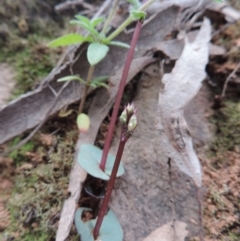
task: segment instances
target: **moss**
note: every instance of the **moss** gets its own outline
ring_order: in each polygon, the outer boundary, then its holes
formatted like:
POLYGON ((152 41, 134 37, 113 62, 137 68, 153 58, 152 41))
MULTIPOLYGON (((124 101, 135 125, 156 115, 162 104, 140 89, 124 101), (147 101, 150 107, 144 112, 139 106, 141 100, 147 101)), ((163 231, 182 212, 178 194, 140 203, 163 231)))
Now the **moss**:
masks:
MULTIPOLYGON (((22 170, 19 174, 15 176, 15 184, 13 192, 8 204, 8 208, 11 218, 11 224, 4 233, 8 233, 9 237, 15 237, 13 241, 33 240, 40 241, 38 240, 50 241, 55 240, 55 234, 57 227, 57 223, 62 207, 64 198, 66 198, 68 185, 69 175, 71 169, 76 138, 79 132, 72 131, 64 137, 54 137, 54 142, 57 145, 49 146, 41 146, 36 150, 35 154, 41 157, 40 164, 30 170, 22 170)), ((73 235, 71 240, 76 240, 77 235, 73 235)))
POLYGON ((213 121, 216 127, 215 140, 211 148, 214 153, 218 152, 219 153, 223 153, 228 150, 232 151, 236 149, 240 146, 240 131, 239 133, 240 127, 240 101, 235 102, 233 101, 225 101, 225 106, 216 111, 213 121))
MULTIPOLYGON (((15 150, 9 154, 9 157, 13 159, 15 166, 19 166, 26 158, 24 156, 26 152, 32 151, 34 147, 34 143, 31 141, 21 147, 17 150, 15 150)), ((20 137, 16 137, 10 144, 9 146, 11 147, 15 146, 19 143, 21 139, 20 137)))
POLYGON ((61 53, 61 50, 52 50, 47 47, 47 43, 58 36, 61 32, 62 27, 64 27, 63 18, 55 14, 52 9, 54 5, 60 2, 59 0, 52 0, 45 4, 41 4, 39 1, 25 0, 11 0, 3 2, 5 3, 0 6, 0 44, 2 48, 0 48, 0 62, 6 62, 10 64, 14 67, 16 74, 16 80, 17 84, 12 97, 14 98, 34 88, 51 70, 55 65, 61 53), (22 6, 24 2, 24 9, 22 6))
POLYGON ((231 231, 228 233, 229 241, 239 241, 240 239, 240 234, 236 232, 231 232, 231 231))
POLYGON ((13 94, 14 97, 18 96, 30 90, 46 76, 52 69, 54 67, 61 52, 62 51, 57 50, 49 49, 46 43, 51 41, 37 35, 30 35, 24 43, 24 45, 22 45, 16 42, 16 43, 11 42, 4 47, 0 52, 0 61, 7 62, 13 66, 16 72, 16 77, 17 85, 13 94))

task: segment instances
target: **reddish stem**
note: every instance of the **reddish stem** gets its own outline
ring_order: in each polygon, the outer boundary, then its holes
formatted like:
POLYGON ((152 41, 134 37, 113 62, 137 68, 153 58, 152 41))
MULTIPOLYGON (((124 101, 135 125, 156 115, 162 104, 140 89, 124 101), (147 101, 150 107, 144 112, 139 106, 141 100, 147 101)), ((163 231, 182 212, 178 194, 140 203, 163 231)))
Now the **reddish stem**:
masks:
POLYGON ((141 21, 138 21, 135 28, 134 35, 133 35, 130 48, 128 52, 124 67, 123 72, 119 86, 118 92, 117 95, 115 102, 108 132, 106 138, 103 152, 102 157, 100 164, 100 168, 104 171, 109 150, 116 122, 121 101, 123 93, 130 67, 132 59, 133 59, 134 52, 136 45, 140 32, 142 25, 141 21))
POLYGON ((98 216, 96 224, 93 231, 94 240, 96 240, 98 236, 99 232, 102 222, 107 210, 110 198, 114 185, 116 178, 117 173, 121 159, 125 144, 127 140, 128 139, 121 138, 118 149, 116 159, 114 163, 113 169, 108 183, 106 193, 101 206, 98 216))

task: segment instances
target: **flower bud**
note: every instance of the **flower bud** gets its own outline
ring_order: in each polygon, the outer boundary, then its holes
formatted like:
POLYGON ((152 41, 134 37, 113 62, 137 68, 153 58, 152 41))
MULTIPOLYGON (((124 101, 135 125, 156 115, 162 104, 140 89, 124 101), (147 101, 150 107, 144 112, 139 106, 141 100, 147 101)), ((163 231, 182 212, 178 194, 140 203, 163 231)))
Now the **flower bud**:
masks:
POLYGON ((133 102, 132 104, 128 104, 126 107, 127 113, 129 117, 135 113, 135 110, 133 102))
POLYGON ((132 132, 133 131, 134 131, 137 125, 137 118, 135 114, 133 114, 130 119, 128 123, 128 131, 132 132))
POLYGON ((126 124, 127 120, 127 112, 125 108, 120 117, 120 121, 122 124, 126 124))
POLYGON ((77 120, 77 125, 80 131, 84 133, 87 132, 90 126, 90 120, 88 116, 89 115, 87 115, 83 113, 82 113, 78 115, 77 120))

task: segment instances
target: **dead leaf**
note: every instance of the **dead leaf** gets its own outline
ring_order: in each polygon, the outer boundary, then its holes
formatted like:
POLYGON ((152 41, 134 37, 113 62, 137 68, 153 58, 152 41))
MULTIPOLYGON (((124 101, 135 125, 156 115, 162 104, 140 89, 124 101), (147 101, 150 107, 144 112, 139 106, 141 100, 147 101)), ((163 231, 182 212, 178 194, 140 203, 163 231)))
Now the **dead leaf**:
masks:
POLYGON ((10 225, 11 222, 9 212, 8 214, 7 207, 6 209, 4 203, 0 201, 0 232, 1 232, 10 225))
POLYGON ((17 168, 16 171, 17 173, 21 172, 25 170, 31 170, 33 167, 34 166, 30 163, 24 163, 24 164, 17 168))
POLYGON ((234 22, 240 19, 240 12, 232 7, 228 5, 229 4, 225 2, 219 3, 221 2, 212 1, 208 4, 207 8, 213 11, 215 11, 221 13, 225 16, 226 21, 230 22, 234 22))
POLYGON ((40 134, 40 141, 44 144, 49 146, 52 145, 53 141, 53 136, 49 134, 40 134))
MULTIPOLYGON (((161 52, 165 55, 170 59, 172 60, 176 60, 180 57, 184 47, 184 39, 174 39, 172 40, 164 41, 156 44, 154 47, 154 49, 161 52)), ((222 47, 211 43, 209 43, 209 55, 215 56, 218 55, 222 55, 226 54, 226 52, 225 48, 222 47)), ((187 34, 187 35, 191 43, 194 40, 199 31, 193 31, 187 34)))
POLYGON ((240 47, 240 38, 236 39, 235 38, 234 42, 237 47, 240 47))
POLYGON ((15 74, 13 69, 8 64, 4 63, 3 63, 1 64, 0 65, 0 70, 1 74, 0 83, 0 108, 1 110, 3 106, 4 107, 7 102, 7 101, 11 96, 11 92, 13 91, 15 83, 15 74))
POLYGON ((66 117, 70 115, 71 114, 73 114, 71 113, 75 111, 72 109, 67 110, 63 109, 61 110, 60 111, 58 114, 59 117, 66 117))
MULTIPOLYGON (((64 90, 61 94, 54 108, 51 107, 55 101, 55 96, 49 86, 57 92, 62 88, 62 83, 57 82, 57 79, 71 74, 70 69, 71 64, 74 62, 72 69, 74 74, 79 74, 82 78, 86 78, 89 65, 86 59, 86 44, 82 44, 79 48, 74 46, 64 55, 66 56, 62 60, 42 82, 38 88, 19 97, 11 102, 4 108, 0 112, 0 144, 34 127, 43 121, 50 109, 51 111, 50 115, 54 114, 65 106, 77 101, 81 98, 84 88, 83 84, 75 81, 71 82, 64 90), (79 58, 80 51, 82 53, 79 58)), ((175 26, 175 20, 178 14, 179 10, 177 7, 172 7, 158 14, 143 26, 141 32, 138 43, 139 50, 135 54, 136 58, 143 56, 147 50, 157 42, 162 40, 175 26)), ((125 61, 127 50, 117 47, 111 47, 111 50, 104 60, 102 61, 96 66, 93 78, 99 76, 107 75, 111 76, 122 66, 125 61)), ((130 42, 133 33, 123 33, 118 36, 117 41, 130 42)))
POLYGON ((143 241, 184 241, 186 236, 188 235, 188 231, 186 230, 187 224, 183 222, 181 222, 177 220, 177 221, 173 222, 170 222, 153 231, 150 235, 146 237, 143 241))
POLYGON ((208 57, 209 53, 208 46, 210 39, 211 30, 210 21, 205 18, 202 24, 202 26, 194 42, 190 43, 186 40, 185 46, 180 58, 176 63, 174 68, 170 74, 164 74, 162 81, 164 85, 164 89, 160 91, 159 98, 159 110, 160 120, 161 140, 165 146, 166 156, 171 157, 176 163, 181 171, 192 177, 195 184, 199 187, 201 186, 202 178, 201 166, 193 147, 192 140, 187 124, 184 117, 184 107, 195 97, 201 86, 202 82, 206 75, 205 70, 206 65, 208 62, 208 57))

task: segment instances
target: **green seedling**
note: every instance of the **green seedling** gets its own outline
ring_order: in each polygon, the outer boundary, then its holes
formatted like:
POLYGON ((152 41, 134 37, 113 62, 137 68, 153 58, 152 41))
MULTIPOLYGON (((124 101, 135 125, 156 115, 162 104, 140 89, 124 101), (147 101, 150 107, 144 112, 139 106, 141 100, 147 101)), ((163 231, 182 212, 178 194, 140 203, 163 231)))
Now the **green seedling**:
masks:
POLYGON ((86 85, 93 87, 93 88, 102 87, 108 88, 108 85, 103 82, 105 81, 110 77, 106 76, 101 76, 96 78, 92 80, 90 84, 86 83, 87 82, 78 76, 76 75, 69 75, 71 76, 66 76, 57 80, 58 82, 73 81, 78 81, 86 85))
POLYGON ((79 108, 79 114, 82 113, 87 93, 90 86, 95 88, 100 86, 107 87, 107 85, 99 81, 92 80, 92 76, 94 71, 94 66, 105 58, 109 50, 109 45, 119 46, 120 47, 129 48, 129 44, 112 40, 116 37, 132 22, 140 19, 144 19, 146 15, 144 11, 154 0, 151 0, 141 6, 140 2, 136 0, 131 0, 130 3, 134 6, 128 18, 112 33, 108 36, 106 36, 108 25, 112 18, 114 14, 110 13, 108 19, 105 21, 105 19, 101 17, 91 20, 84 16, 80 15, 76 15, 74 20, 71 20, 70 23, 79 26, 87 31, 87 33, 85 36, 77 33, 71 33, 61 37, 53 41, 49 45, 49 47, 67 46, 76 44, 89 43, 87 51, 87 58, 90 65, 88 73, 87 80, 85 81, 81 78, 77 76, 67 76, 58 80, 59 81, 63 81, 78 80, 85 84, 85 88, 84 95, 81 101, 79 108), (103 23, 105 22, 104 26, 102 31, 100 33, 97 29, 98 25, 103 23))
MULTIPOLYGON (((102 204, 95 226, 93 230, 93 240, 95 240, 102 237, 103 232, 104 228, 100 226, 108 216, 105 216, 110 198, 114 185, 116 178, 119 173, 118 168, 121 167, 121 159, 122 155, 126 142, 132 134, 136 126, 137 122, 136 115, 136 111, 133 105, 128 105, 122 114, 120 118, 122 125, 122 133, 120 142, 117 154, 108 184, 106 194, 103 200, 102 204)), ((108 153, 113 134, 113 132, 116 122, 118 112, 124 88, 133 56, 135 47, 139 36, 142 24, 140 21, 138 21, 135 30, 132 40, 130 49, 129 49, 123 72, 114 107, 111 120, 110 125, 105 144, 100 165, 96 164, 94 169, 98 170, 98 173, 105 173, 108 165, 109 154, 108 153)), ((80 218, 75 216, 75 222, 80 218)), ((117 224, 113 223, 110 223, 112 227, 117 224)), ((82 166, 81 162, 83 161, 79 158, 80 165, 82 166)), ((116 236, 114 236, 109 240, 113 240, 116 236)), ((81 237, 83 235, 80 230, 79 229, 81 237)), ((78 155, 81 155, 81 149, 78 155)))
POLYGON ((104 172, 100 169, 99 165, 102 152, 101 150, 91 145, 82 145, 79 153, 78 160, 81 166, 90 174, 96 177, 100 178, 104 180, 109 180, 108 183, 106 193, 101 206, 98 217, 96 219, 85 222, 81 221, 81 217, 83 210, 91 210, 84 208, 79 208, 75 214, 75 224, 79 233, 81 236, 81 240, 96 240, 96 239, 105 241, 116 240, 123 241, 123 232, 121 227, 114 213, 110 210, 107 212, 108 205, 115 181, 117 176, 122 175, 124 171, 121 161, 122 156, 125 145, 127 141, 132 135, 137 125, 136 110, 133 104, 127 106, 123 112, 120 117, 120 121, 122 126, 121 136, 116 158, 110 154, 108 155, 106 167, 104 172))
MULTIPOLYGON (((113 111, 108 133, 103 151, 92 145, 88 144, 81 145, 78 155, 78 162, 86 172, 95 177, 105 180, 109 180, 107 187, 106 194, 103 200, 97 219, 84 222, 81 219, 81 214, 85 208, 78 209, 75 215, 75 224, 82 240, 94 240, 99 239, 103 241, 117 240, 122 241, 123 239, 122 229, 116 217, 112 218, 112 212, 110 211, 106 214, 110 198, 116 178, 124 173, 124 170, 121 161, 122 154, 126 143, 133 133, 137 124, 136 111, 133 105, 128 105, 125 109, 120 118, 122 126, 122 131, 121 138, 116 158, 110 154, 108 154, 114 130, 123 93, 131 63, 143 21, 146 15, 144 11, 154 0, 151 0, 141 6, 140 1, 132 0, 133 8, 128 18, 113 32, 108 36, 105 35, 107 31, 107 25, 111 20, 113 14, 109 14, 110 17, 107 20, 102 32, 98 32, 97 25, 103 23, 104 19, 100 18, 94 20, 90 20, 83 16, 79 15, 69 23, 76 24, 88 31, 86 36, 80 35, 80 37, 75 34, 65 37, 64 36, 52 42, 50 46, 64 46, 68 45, 67 40, 70 46, 74 41, 74 45, 86 42, 89 43, 87 50, 87 59, 90 65, 86 81, 78 76, 66 77, 58 81, 66 81, 77 80, 85 84, 84 94, 80 104, 79 111, 81 115, 88 90, 92 83, 97 86, 101 83, 101 77, 96 80, 92 80, 95 65, 104 59, 109 50, 109 45, 112 45, 129 48, 120 83, 113 111), (112 40, 117 36, 133 21, 138 21, 132 38, 130 49, 128 44, 112 40)), ((78 125, 84 124, 80 115, 78 125)))

